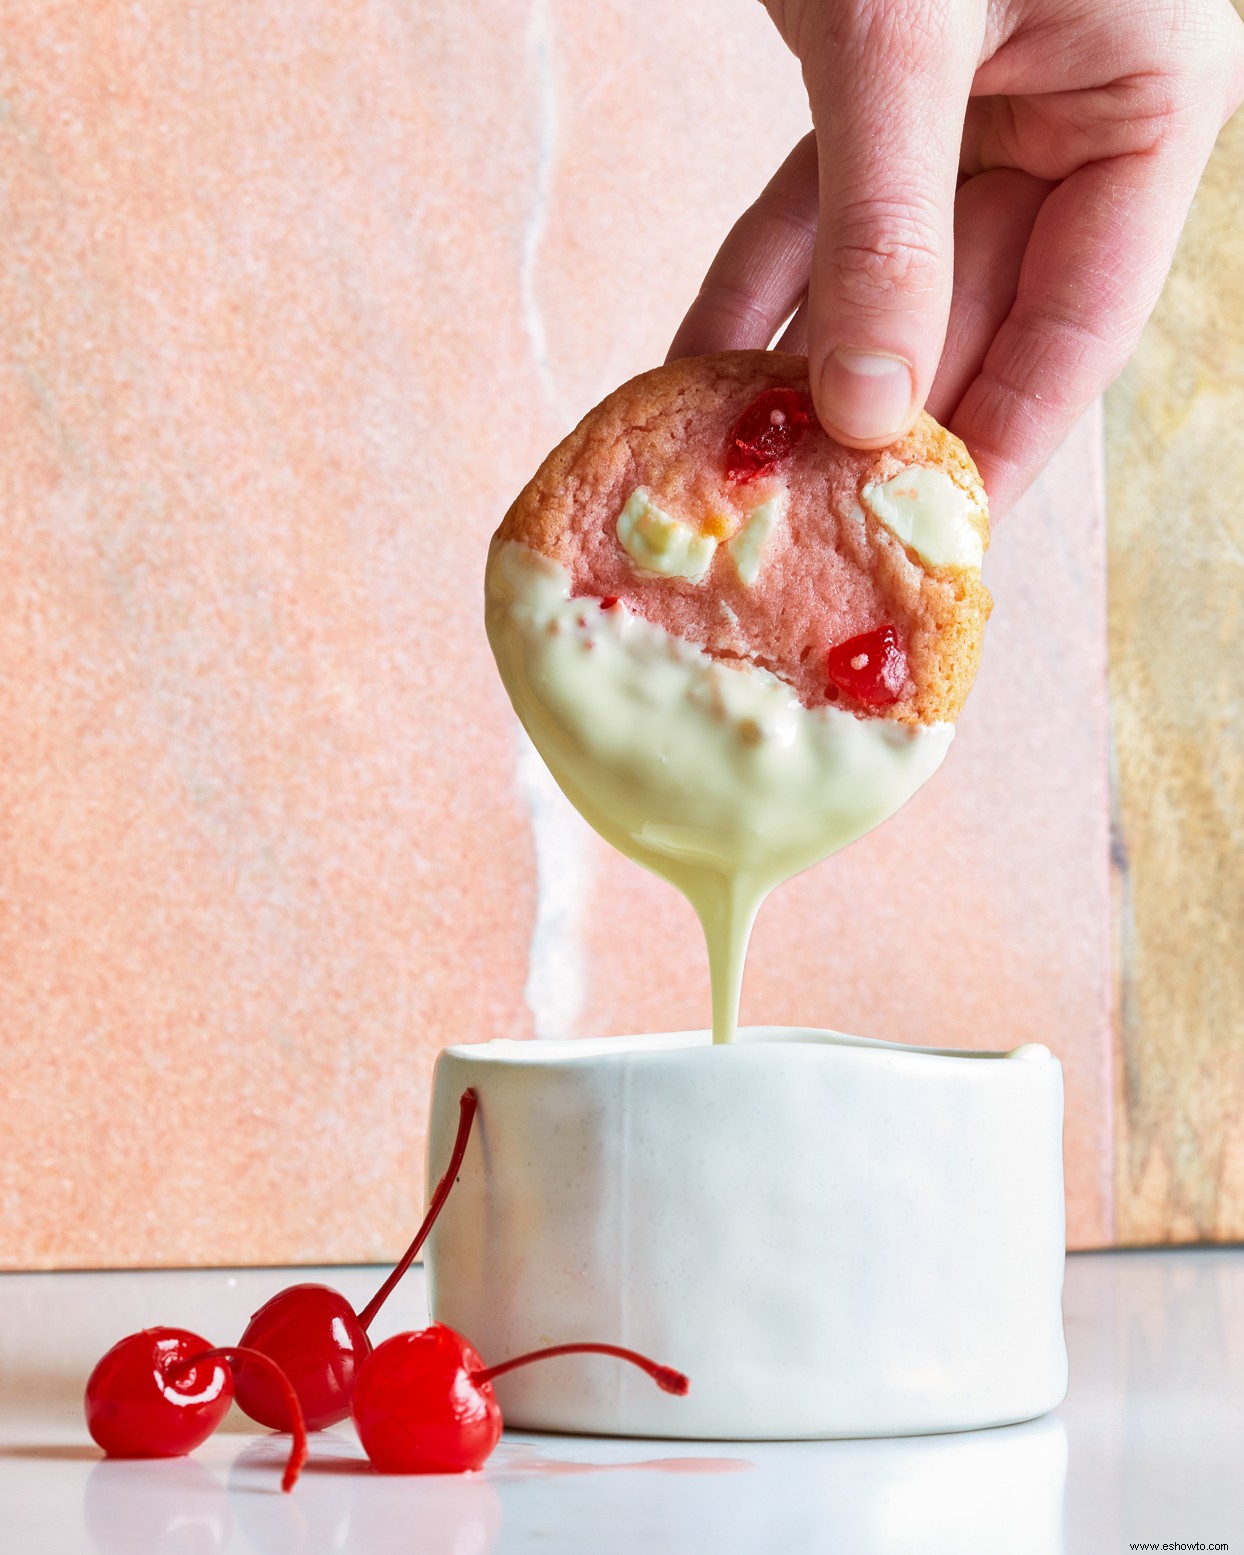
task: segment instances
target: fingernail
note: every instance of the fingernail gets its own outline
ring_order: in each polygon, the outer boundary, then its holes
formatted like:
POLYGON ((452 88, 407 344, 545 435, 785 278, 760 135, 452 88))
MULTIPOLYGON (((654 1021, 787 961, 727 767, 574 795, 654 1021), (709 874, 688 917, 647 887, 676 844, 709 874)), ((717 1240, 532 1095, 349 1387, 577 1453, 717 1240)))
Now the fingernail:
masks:
POLYGON ((831 426, 850 440, 871 441, 895 437, 904 430, 911 416, 914 397, 914 375, 911 365, 901 357, 891 354, 841 347, 828 354, 822 369, 818 409, 831 426))

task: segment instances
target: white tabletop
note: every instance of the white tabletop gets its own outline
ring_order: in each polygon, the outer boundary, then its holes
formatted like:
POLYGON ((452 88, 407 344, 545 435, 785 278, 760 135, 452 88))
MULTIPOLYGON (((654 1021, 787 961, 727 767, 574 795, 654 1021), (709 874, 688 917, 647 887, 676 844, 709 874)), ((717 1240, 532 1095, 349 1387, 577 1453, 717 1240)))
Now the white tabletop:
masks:
MULTIPOLYGON (((0 1275, 0 1550, 22 1555, 216 1555, 310 1555, 357 1551, 367 1555, 488 1555, 677 1552, 681 1555, 875 1555, 1112 1555, 1135 1548, 1244 1550, 1244 1248, 1077 1255, 1068 1262, 1065 1305, 1072 1374, 1068 1400, 1055 1414, 1023 1426, 961 1435, 867 1442, 703 1443, 592 1439, 508 1432, 482 1475, 392 1478, 371 1474, 348 1424, 313 1438, 310 1464, 290 1496, 277 1489, 285 1445, 233 1411, 216 1437, 188 1459, 150 1462, 104 1462, 85 1431, 81 1387, 97 1356, 127 1332, 160 1323, 189 1327, 223 1344, 238 1338, 250 1312, 289 1279, 323 1278, 361 1305, 379 1282, 371 1269, 0 1275)), ((416 1268, 377 1322, 374 1338, 425 1321, 422 1272, 416 1268)))

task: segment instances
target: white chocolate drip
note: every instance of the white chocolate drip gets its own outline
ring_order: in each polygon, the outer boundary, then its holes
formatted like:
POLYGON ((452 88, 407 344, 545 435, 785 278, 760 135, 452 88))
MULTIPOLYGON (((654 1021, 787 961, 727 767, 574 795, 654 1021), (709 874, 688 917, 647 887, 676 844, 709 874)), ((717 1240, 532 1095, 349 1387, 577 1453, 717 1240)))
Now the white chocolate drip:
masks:
POLYGON ((714 1042, 730 1041, 735 1032, 745 950, 758 906, 773 886, 850 843, 899 809, 939 766, 955 733, 952 724, 914 725, 856 716, 833 707, 806 709, 787 685, 752 665, 736 670, 618 605, 606 611, 594 598, 572 598, 567 570, 519 542, 493 544, 486 577, 486 628, 500 672, 516 712, 564 793, 595 829, 624 854, 671 882, 686 895, 704 927, 710 961, 714 1042))

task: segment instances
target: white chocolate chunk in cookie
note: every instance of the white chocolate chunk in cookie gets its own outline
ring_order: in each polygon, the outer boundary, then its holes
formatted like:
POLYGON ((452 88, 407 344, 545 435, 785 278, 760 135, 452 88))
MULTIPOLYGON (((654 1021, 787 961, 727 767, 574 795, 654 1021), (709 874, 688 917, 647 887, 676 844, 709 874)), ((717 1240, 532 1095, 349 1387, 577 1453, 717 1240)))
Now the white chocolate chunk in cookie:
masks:
POLYGON ((704 535, 655 506, 642 486, 632 492, 618 517, 616 528, 618 539, 640 571, 685 578, 694 583, 701 582, 709 570, 717 545, 716 538, 704 535))
POLYGON ((775 526, 784 514, 788 500, 788 492, 781 490, 768 500, 751 510, 744 525, 728 543, 727 548, 734 562, 741 581, 748 587, 753 586, 758 578, 765 551, 775 526))
POLYGON ((980 569, 983 558, 983 542, 969 515, 974 505, 969 496, 945 471, 915 464, 885 482, 868 484, 861 493, 862 501, 898 538, 913 549, 928 566, 980 569))

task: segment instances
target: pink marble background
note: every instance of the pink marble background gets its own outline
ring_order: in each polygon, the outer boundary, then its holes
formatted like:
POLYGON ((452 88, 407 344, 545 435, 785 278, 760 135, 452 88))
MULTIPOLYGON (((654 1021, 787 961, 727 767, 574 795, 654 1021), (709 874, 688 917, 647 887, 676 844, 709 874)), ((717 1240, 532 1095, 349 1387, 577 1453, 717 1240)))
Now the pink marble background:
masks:
MULTIPOLYGON (((379 1260, 403 1246, 421 1207, 423 1119, 434 1053, 451 1041, 676 1028, 708 1021, 708 981, 698 930, 682 899, 587 836, 520 740, 482 639, 480 589, 486 540, 516 489, 575 418, 620 379, 658 360, 723 231, 807 123, 798 69, 751 0, 455 7, 387 0, 259 0, 245 7, 169 0, 0 0, 0 1139, 0 1267, 379 1260)), ((988 1047, 1045 1040, 1067 1064, 1070 1240, 1080 1246, 1110 1240, 1111 1085, 1100 431, 1086 423, 998 537, 986 574, 998 600, 983 671, 947 767, 895 822, 782 890, 761 916, 744 994, 744 1019, 825 1024, 901 1040, 988 1047)))

